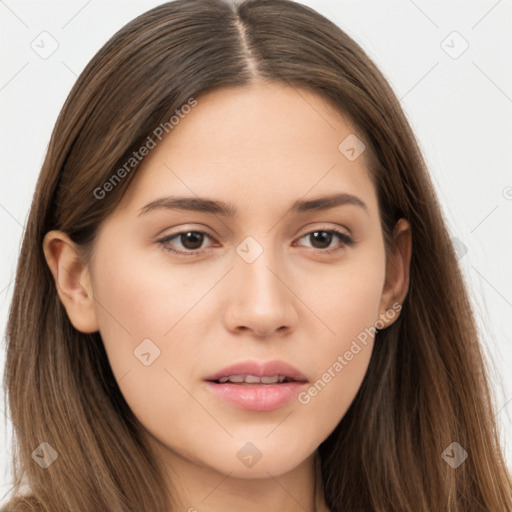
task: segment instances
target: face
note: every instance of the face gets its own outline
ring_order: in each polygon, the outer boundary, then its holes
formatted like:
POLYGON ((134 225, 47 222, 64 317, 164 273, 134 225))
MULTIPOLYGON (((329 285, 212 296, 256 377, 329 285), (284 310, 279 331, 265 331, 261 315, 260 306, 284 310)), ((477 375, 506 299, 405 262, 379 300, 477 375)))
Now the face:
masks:
POLYGON ((162 457, 179 457, 198 465, 243 478, 279 475, 294 468, 314 452, 342 419, 362 383, 372 353, 374 325, 391 306, 385 291, 386 262, 376 194, 365 163, 365 153, 354 159, 360 148, 355 129, 319 95, 275 84, 217 90, 197 98, 197 104, 145 158, 121 204, 101 227, 88 268, 97 322, 114 375, 126 400, 162 457), (215 383, 204 380, 237 363, 254 363, 223 374, 265 376, 270 383, 215 383), (181 209, 170 197, 221 202, 230 207, 231 215, 218 209, 181 209), (294 382, 273 383, 273 376, 290 376, 294 382), (313 201, 342 194, 340 202, 313 201))

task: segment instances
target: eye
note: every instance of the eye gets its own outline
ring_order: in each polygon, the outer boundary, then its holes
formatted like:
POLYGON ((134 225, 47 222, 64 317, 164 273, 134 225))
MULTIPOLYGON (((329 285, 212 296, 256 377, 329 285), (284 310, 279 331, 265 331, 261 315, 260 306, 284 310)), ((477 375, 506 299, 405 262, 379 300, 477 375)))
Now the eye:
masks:
MULTIPOLYGON (((205 238, 214 239, 204 231, 200 230, 187 230, 165 237, 158 242, 164 250, 176 254, 186 256, 199 256, 204 252, 203 243, 205 238), (170 242, 176 239, 181 243, 184 250, 180 250, 173 247, 177 242, 170 242)), ((320 229, 306 233, 299 240, 309 237, 313 242, 313 248, 323 253, 330 254, 341 250, 346 246, 352 245, 355 241, 348 235, 335 229, 320 229), (337 238, 341 240, 341 244, 330 248, 332 241, 337 238)))
POLYGON ((348 235, 335 229, 318 229, 302 236, 299 240, 309 237, 309 239, 314 243, 313 248, 318 249, 323 253, 330 254, 342 250, 344 246, 349 246, 354 243, 352 238, 348 235), (341 246, 339 245, 329 248, 334 238, 341 240, 341 246))
POLYGON ((202 251, 198 251, 201 247, 205 237, 212 239, 205 231, 199 230, 189 230, 187 231, 183 231, 166 237, 158 241, 164 250, 177 254, 189 256, 201 255, 202 251), (175 249, 168 243, 177 238, 182 244, 182 245, 185 250, 179 250, 175 249))

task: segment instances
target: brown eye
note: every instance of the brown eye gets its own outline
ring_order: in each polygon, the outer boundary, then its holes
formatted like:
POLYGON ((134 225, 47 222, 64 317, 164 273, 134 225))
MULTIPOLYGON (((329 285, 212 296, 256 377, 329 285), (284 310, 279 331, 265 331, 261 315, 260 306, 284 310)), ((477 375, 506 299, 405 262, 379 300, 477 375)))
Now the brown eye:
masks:
MULTIPOLYGON (((176 233, 159 240, 159 244, 167 251, 176 254, 186 256, 198 256, 202 254, 205 249, 202 245, 206 238, 212 240, 214 239, 205 232, 200 230, 189 230, 176 233)), ((335 229, 323 229, 313 231, 302 236, 301 239, 306 239, 309 237, 312 249, 316 249, 322 253, 330 254, 343 249, 344 247, 354 243, 351 237, 335 229), (331 247, 333 242, 337 237, 340 241, 337 246, 331 247)))
POLYGON ((197 230, 190 230, 181 232, 171 235, 159 240, 159 242, 166 251, 189 256, 194 256, 200 254, 205 237, 211 239, 210 235, 203 231, 197 230), (177 246, 177 242, 170 242, 176 239, 181 245, 182 250, 180 250, 180 245, 177 250, 173 246, 177 246))
POLYGON ((354 244, 353 239, 346 234, 334 229, 328 230, 316 230, 302 236, 301 239, 309 239, 311 243, 312 248, 327 253, 331 253, 343 249, 344 246, 348 246, 354 244), (331 248, 331 243, 337 238, 341 241, 341 245, 335 246, 331 248))
POLYGON ((310 239, 313 243, 313 247, 320 249, 324 249, 329 247, 333 237, 332 233, 327 231, 316 231, 309 234, 310 239))
POLYGON ((185 248, 191 250, 199 249, 203 243, 204 237, 203 233, 191 231, 184 233, 178 235, 180 240, 185 248))

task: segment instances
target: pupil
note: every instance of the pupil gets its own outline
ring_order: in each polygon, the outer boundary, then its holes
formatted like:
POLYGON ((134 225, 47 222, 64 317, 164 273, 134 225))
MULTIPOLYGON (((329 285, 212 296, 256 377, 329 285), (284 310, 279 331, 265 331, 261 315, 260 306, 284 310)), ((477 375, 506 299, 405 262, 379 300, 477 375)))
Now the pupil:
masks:
POLYGON ((313 236, 315 241, 326 242, 323 246, 319 248, 324 248, 329 246, 331 242, 332 238, 332 234, 326 231, 315 231, 309 236, 313 236), (325 235, 318 238, 315 237, 318 235, 324 234, 325 235))
POLYGON ((203 234, 196 232, 188 232, 181 236, 181 240, 185 248, 191 250, 200 248, 202 244, 203 238, 203 234))

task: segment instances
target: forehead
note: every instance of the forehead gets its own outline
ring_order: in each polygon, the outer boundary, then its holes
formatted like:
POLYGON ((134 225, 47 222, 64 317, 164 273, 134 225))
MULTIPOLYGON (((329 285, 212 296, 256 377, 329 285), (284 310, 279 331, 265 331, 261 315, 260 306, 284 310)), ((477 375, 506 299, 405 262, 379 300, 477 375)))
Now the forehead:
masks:
POLYGON ((376 197, 367 167, 362 137, 351 125, 348 119, 327 100, 317 93, 281 84, 271 83, 245 87, 232 87, 215 90, 196 98, 197 105, 181 116, 168 135, 158 142, 142 162, 126 196, 123 200, 124 205, 139 206, 166 194, 217 197, 239 205, 240 212, 251 206, 258 208, 294 202, 298 197, 323 195, 342 192, 364 197, 370 209, 376 208, 376 197), (346 151, 352 147, 363 152, 358 156, 346 151))

